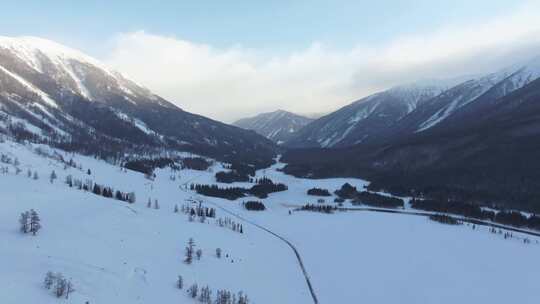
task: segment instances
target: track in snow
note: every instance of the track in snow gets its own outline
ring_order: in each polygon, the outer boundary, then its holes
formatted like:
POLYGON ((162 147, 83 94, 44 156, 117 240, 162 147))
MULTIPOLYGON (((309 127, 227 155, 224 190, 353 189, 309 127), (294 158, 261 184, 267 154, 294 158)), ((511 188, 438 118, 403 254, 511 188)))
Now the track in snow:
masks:
MULTIPOLYGON (((280 240, 285 243, 292 249, 296 257, 298 263, 301 269, 309 290, 314 303, 314 304, 318 304, 319 302, 309 276, 305 267, 301 256, 299 252, 293 243, 292 243, 284 237, 257 223, 245 218, 238 214, 229 210, 214 202, 210 200, 206 197, 202 198, 200 195, 195 193, 194 196, 197 197, 223 211, 247 223, 272 235, 280 240)), ((181 187, 180 186, 180 190, 187 193, 188 191, 181 187)), ((192 182, 196 177, 191 180, 192 182)), ((184 185, 187 185, 187 181, 184 185)))

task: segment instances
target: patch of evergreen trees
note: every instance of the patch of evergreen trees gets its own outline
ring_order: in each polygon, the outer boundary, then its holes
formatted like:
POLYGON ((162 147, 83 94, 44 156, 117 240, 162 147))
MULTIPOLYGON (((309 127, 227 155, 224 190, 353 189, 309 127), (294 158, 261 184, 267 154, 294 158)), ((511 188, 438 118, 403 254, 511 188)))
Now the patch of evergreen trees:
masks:
POLYGON ((243 206, 248 210, 257 211, 264 211, 266 208, 264 204, 262 202, 258 201, 246 201, 248 202, 243 202, 243 206))
POLYGON ((255 168, 247 164, 235 162, 230 165, 224 167, 230 170, 229 172, 222 171, 215 174, 216 181, 224 183, 243 182, 252 182, 252 176, 255 176, 255 168))
POLYGON ((262 182, 255 185, 248 189, 240 187, 220 187, 216 185, 206 185, 194 184, 190 185, 190 189, 197 192, 199 194, 212 197, 217 197, 226 199, 231 200, 235 200, 239 198, 244 197, 248 195, 252 195, 260 198, 264 198, 268 197, 268 194, 274 192, 285 191, 289 188, 284 184, 278 183, 274 183, 269 179, 261 179, 262 182))
POLYGON ((181 168, 184 169, 189 169, 201 171, 206 171, 213 164, 204 158, 198 157, 192 157, 190 158, 183 158, 181 162, 181 168))
POLYGON ((354 187, 348 183, 345 183, 341 188, 335 191, 335 193, 341 200, 337 202, 342 202, 346 199, 351 199, 354 204, 364 204, 370 206, 386 208, 404 208, 404 201, 399 198, 391 197, 372 192, 364 191, 359 192, 356 187, 354 187))
POLYGON ((226 171, 220 171, 215 174, 216 181, 219 182, 224 183, 243 182, 247 182, 251 181, 251 179, 248 175, 244 175, 234 171, 224 172, 226 171))
POLYGON ((168 166, 172 168, 178 168, 174 160, 170 158, 160 157, 161 158, 143 159, 138 159, 126 161, 123 166, 128 169, 150 175, 153 173, 156 168, 164 168, 168 166))
POLYGON ((355 196, 358 192, 356 187, 354 187, 348 183, 344 183, 341 188, 335 191, 335 194, 339 196, 340 198, 345 199, 351 199, 355 197, 355 196))
POLYGON ((216 185, 209 185, 191 184, 190 189, 195 191, 199 194, 212 197, 217 197, 226 199, 231 200, 235 200, 242 197, 246 196, 247 189, 238 187, 220 187, 216 185))
POLYGON ((364 204, 370 206, 386 208, 404 208, 404 202, 402 199, 393 197, 386 196, 379 194, 365 191, 361 191, 363 192, 358 192, 355 196, 353 200, 353 204, 357 204, 359 203, 364 204))
POLYGON ((330 192, 326 189, 318 188, 312 188, 307 191, 308 196, 309 195, 316 196, 331 196, 330 192))

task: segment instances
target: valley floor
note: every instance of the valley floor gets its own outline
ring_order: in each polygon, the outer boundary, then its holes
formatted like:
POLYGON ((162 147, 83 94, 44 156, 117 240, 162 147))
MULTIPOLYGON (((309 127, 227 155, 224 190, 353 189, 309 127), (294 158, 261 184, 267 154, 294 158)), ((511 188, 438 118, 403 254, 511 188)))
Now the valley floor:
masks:
MULTIPOLYGON (((291 242, 299 251, 320 303, 538 303, 537 282, 540 271, 538 239, 532 238, 531 244, 489 233, 487 227, 449 226, 433 222, 423 217, 365 212, 338 212, 334 214, 307 212, 288 212, 298 206, 316 201, 305 194, 308 189, 316 186, 334 191, 347 181, 361 188, 367 182, 352 179, 304 180, 285 175, 278 171, 279 165, 257 172, 259 177, 265 176, 288 185, 289 191, 272 194, 264 202, 268 209, 262 212, 244 211, 240 200, 233 202, 216 198, 201 197, 188 190, 190 183, 215 183, 213 174, 222 167, 217 163, 211 172, 183 170, 175 174, 177 178, 173 182, 170 169, 157 170, 155 181, 148 180, 140 173, 123 171, 118 167, 91 158, 58 152, 82 165, 82 169, 68 168, 54 159, 34 154, 34 148, 9 142, 0 143, 0 153, 18 158, 22 172, 16 175, 11 167, 8 174, 0 175, 1 206, 0 219, 0 303, 116 303, 199 303, 186 295, 185 289, 194 283, 216 289, 243 290, 255 304, 295 303, 314 303, 293 251, 279 238, 246 222, 234 219, 243 224, 243 234, 216 225, 211 218, 207 223, 189 222, 186 215, 173 212, 174 206, 180 207, 189 199, 201 199, 206 207, 217 206, 217 217, 232 217, 219 207, 273 231, 291 242), (63 180, 68 174, 136 193, 137 203, 130 204, 67 187, 63 180), (73 281, 76 290, 68 300, 56 299, 42 284, 46 271, 60 272, 73 281), (36 237, 18 231, 18 214, 32 208, 39 212, 43 227, 36 237), (188 265, 183 262, 185 245, 190 237, 203 252, 201 260, 188 265), (148 198, 159 200, 160 209, 146 208, 148 198), (178 274, 184 277, 184 291, 178 290, 175 285, 178 274), (40 178, 35 180, 26 176, 27 170, 37 171, 40 178), (59 178, 51 184, 48 177, 53 169, 59 178), (215 251, 219 246, 223 251, 222 259, 216 258, 215 251)), ((42 147, 51 154, 55 151, 42 147)))

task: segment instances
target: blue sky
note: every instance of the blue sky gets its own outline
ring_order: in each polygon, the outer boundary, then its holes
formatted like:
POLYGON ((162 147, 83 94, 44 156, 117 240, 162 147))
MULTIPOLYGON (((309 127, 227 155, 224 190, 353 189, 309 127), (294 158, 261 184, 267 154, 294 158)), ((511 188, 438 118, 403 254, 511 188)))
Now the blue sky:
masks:
POLYGON ((3 34, 11 36, 32 35, 53 39, 85 50, 98 55, 105 51, 103 42, 115 34, 142 30, 155 34, 165 35, 221 47, 240 44, 244 46, 278 52, 308 45, 316 40, 337 48, 350 47, 358 43, 378 44, 401 35, 425 32, 438 27, 473 22, 504 14, 527 1, 513 0, 464 0, 442 1, 420 0, 397 0, 367 1, 363 0, 329 1, 312 0, 308 1, 283 0, 263 1, 205 1, 133 1, 70 1, 49 0, 45 1, 10 1, 2 4, 0 24, 3 34))
POLYGON ((187 110, 229 122, 241 117, 278 109, 284 109, 303 114, 326 113, 373 93, 393 86, 428 80, 489 73, 540 54, 540 0, 449 0, 445 1, 411 0, 275 1, 171 1, 97 1, 23 0, 2 2, 0 14, 0 35, 13 36, 30 35, 50 39, 85 52, 187 110))

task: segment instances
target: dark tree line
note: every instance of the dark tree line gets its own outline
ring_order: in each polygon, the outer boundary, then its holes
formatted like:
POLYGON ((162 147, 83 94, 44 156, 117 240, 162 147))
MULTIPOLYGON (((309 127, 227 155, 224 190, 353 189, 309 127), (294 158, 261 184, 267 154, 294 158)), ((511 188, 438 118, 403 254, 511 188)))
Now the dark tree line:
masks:
POLYGON ((354 204, 364 204, 370 206, 388 208, 404 208, 404 201, 398 198, 386 196, 379 194, 365 191, 361 191, 363 192, 358 192, 352 202, 354 204))
POLYGON ((159 158, 154 158, 146 159, 146 158, 131 160, 126 161, 123 166, 128 169, 150 175, 152 174, 156 168, 162 168, 169 167, 178 169, 179 168, 176 164, 174 160, 170 158, 161 157, 159 158))
POLYGON ((215 220, 216 224, 220 227, 225 227, 230 229, 235 232, 237 232, 243 234, 243 225, 234 221, 230 218, 228 217, 224 217, 226 218, 219 218, 215 220))
POLYGON ((326 196, 331 196, 331 194, 327 189, 317 188, 312 188, 307 191, 308 196, 309 195, 316 196, 323 196, 328 197, 326 196))
POLYGON ((273 182, 270 178, 264 177, 255 180, 256 184, 249 189, 249 194, 253 195, 259 198, 267 198, 269 193, 279 192, 288 190, 288 186, 282 183, 277 183, 273 182))
POLYGON ((264 204, 262 202, 258 201, 246 201, 248 202, 243 202, 243 205, 245 209, 253 211, 264 211, 266 208, 264 204))
POLYGON ((340 198, 345 199, 353 199, 358 192, 356 187, 354 187, 348 183, 345 183, 341 188, 335 191, 335 194, 339 196, 340 198))
POLYGON ((319 212, 323 213, 327 213, 329 214, 334 212, 338 208, 328 205, 320 205, 306 204, 300 208, 300 210, 307 211, 319 212))
POLYGON ((111 187, 98 184, 89 179, 84 182, 82 180, 74 178, 69 174, 66 178, 66 184, 71 187, 90 192, 94 194, 109 198, 127 202, 130 203, 135 203, 136 199, 134 192, 124 192, 119 190, 115 190, 111 187))
POLYGON ((216 185, 209 185, 191 184, 190 189, 195 191, 199 194, 212 197, 217 197, 226 199, 231 200, 235 200, 242 197, 246 196, 247 189, 238 187, 220 187, 216 185))
POLYGON ((276 184, 272 182, 267 182, 269 179, 263 183, 254 185, 249 189, 244 188, 240 187, 220 187, 216 185, 209 185, 191 184, 190 189, 197 192, 199 194, 212 197, 217 197, 226 199, 231 200, 235 200, 239 198, 244 197, 248 195, 252 195, 260 198, 264 198, 268 197, 268 194, 274 192, 285 191, 289 188, 284 184, 278 183, 276 184))
POLYGON ((505 225, 517 227, 523 227, 538 230, 540 230, 540 217, 535 215, 527 216, 523 215, 521 212, 513 211, 504 211, 496 212, 487 210, 483 210, 480 206, 469 203, 457 201, 448 201, 428 200, 412 199, 411 204, 412 208, 427 211, 431 211, 459 215, 470 218, 482 220, 486 220, 505 225))
POLYGON ((430 219, 437 222, 450 225, 460 225, 463 223, 462 222, 450 216, 442 214, 434 214, 429 216, 430 219))
POLYGON ((482 210, 482 208, 477 205, 472 204, 458 201, 449 201, 427 200, 414 199, 410 202, 412 208, 426 211, 430 211, 453 214, 484 220, 493 220, 495 216, 495 213, 491 211, 482 210))
POLYGON ((348 183, 345 183, 341 188, 335 191, 335 194, 338 195, 341 200, 351 199, 353 204, 364 204, 369 206, 387 208, 404 208, 404 202, 402 199, 383 195, 366 191, 359 192, 356 187, 354 187, 348 183))
POLYGON ((181 162, 181 168, 184 169, 189 169, 201 171, 206 171, 213 164, 204 158, 198 157, 191 157, 189 158, 183 158, 181 162))
POLYGON ((223 183, 244 182, 252 182, 253 180, 252 176, 255 176, 255 168, 247 164, 235 162, 231 164, 224 167, 230 170, 229 172, 222 171, 215 174, 216 180, 223 183))
POLYGON ((251 178, 247 175, 243 175, 235 171, 224 172, 226 171, 220 171, 215 174, 216 181, 219 182, 223 183, 244 182, 251 182, 251 178))

